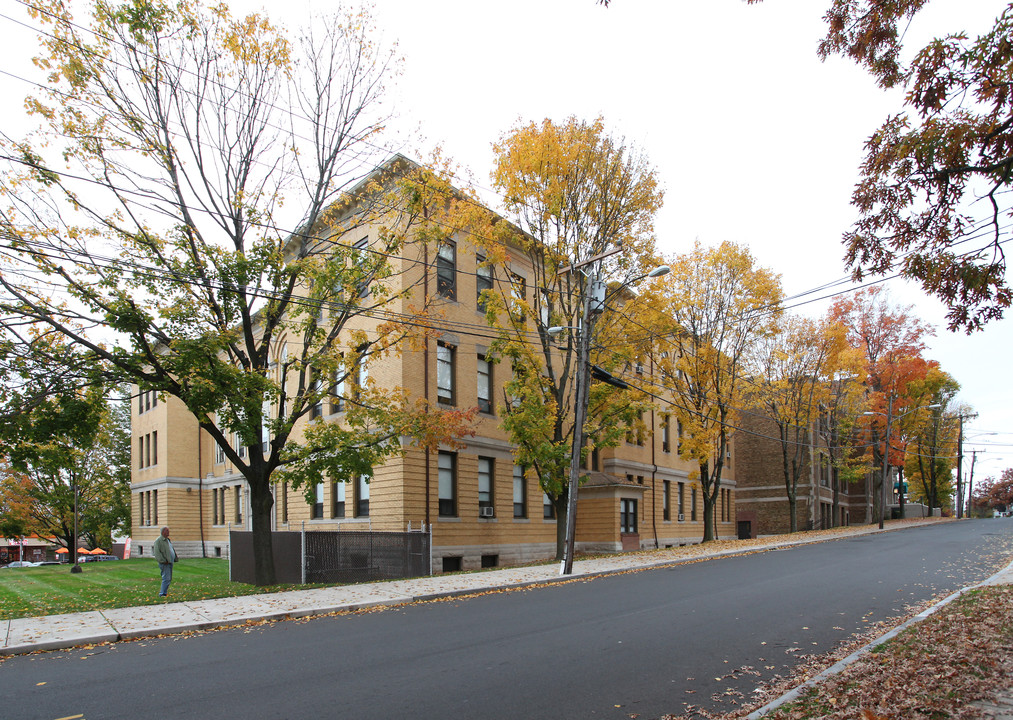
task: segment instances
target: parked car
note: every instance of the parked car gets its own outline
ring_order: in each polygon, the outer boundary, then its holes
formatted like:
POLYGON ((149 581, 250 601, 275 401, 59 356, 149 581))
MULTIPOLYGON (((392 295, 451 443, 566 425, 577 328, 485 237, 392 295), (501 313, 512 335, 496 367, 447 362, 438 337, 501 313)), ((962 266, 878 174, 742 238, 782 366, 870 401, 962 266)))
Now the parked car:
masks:
POLYGON ((86 556, 80 561, 87 562, 112 561, 121 559, 114 555, 107 555, 92 555, 86 556))
POLYGON ((44 566, 59 565, 66 564, 58 561, 41 561, 33 564, 36 566, 44 566))
POLYGON ((19 568, 34 567, 38 565, 38 563, 27 561, 15 561, 8 564, 3 567, 10 568, 19 568))

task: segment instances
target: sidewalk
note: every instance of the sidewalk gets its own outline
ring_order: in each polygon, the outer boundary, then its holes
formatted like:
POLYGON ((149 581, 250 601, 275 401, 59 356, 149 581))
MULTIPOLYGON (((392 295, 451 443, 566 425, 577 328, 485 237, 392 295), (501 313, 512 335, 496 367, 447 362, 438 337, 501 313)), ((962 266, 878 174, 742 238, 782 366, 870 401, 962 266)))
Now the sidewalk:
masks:
MULTIPOLYGON (((787 541, 774 538, 736 543, 730 548, 708 552, 706 547, 688 546, 658 551, 611 556, 575 561, 572 576, 562 577, 557 564, 428 577, 189 602, 172 603, 0 621, 0 655, 12 655, 148 636, 222 627, 254 621, 303 617, 384 605, 397 605, 423 600, 557 582, 724 556, 741 554, 920 526, 920 524, 879 528, 829 530, 814 538, 787 541)), ((1001 574, 1000 583, 1013 583, 1012 565, 1001 574)))

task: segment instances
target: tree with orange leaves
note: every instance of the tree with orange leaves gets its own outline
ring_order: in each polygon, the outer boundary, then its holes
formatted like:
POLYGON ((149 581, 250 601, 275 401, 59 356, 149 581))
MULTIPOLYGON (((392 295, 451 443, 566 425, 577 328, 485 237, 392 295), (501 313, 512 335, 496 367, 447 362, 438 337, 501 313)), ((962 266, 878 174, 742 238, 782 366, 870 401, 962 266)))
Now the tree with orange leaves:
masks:
POLYGON ((889 455, 884 466, 884 457, 888 447, 896 447, 892 437, 900 430, 900 420, 911 404, 905 390, 911 381, 924 377, 929 368, 937 365, 921 357, 925 346, 924 338, 932 333, 930 327, 912 314, 912 307, 894 307, 881 287, 870 287, 836 300, 830 311, 830 317, 845 326, 849 343, 863 352, 866 377, 866 400, 869 406, 868 441, 874 467, 879 469, 875 476, 874 491, 868 501, 882 523, 886 485, 882 468, 904 463, 889 455), (890 429, 890 438, 886 437, 887 425, 890 429))

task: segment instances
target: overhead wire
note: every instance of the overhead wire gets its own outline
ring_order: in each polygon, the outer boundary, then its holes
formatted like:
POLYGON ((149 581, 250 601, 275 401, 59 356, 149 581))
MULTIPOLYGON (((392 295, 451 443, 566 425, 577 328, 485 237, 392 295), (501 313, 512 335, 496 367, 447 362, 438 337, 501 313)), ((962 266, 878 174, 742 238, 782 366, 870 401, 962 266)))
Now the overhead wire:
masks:
MULTIPOLYGON (((854 291, 856 288, 852 287, 848 289, 790 305, 783 305, 778 308, 770 308, 769 312, 779 311, 785 309, 791 309, 814 302, 817 302, 840 295, 845 293, 854 291)), ((787 300, 800 299, 807 296, 821 291, 825 289, 829 289, 843 283, 849 282, 848 278, 842 278, 842 279, 830 282, 823 285, 786 298, 787 300)), ((476 335, 480 329, 485 330, 487 326, 483 327, 476 324, 462 324, 458 322, 452 327, 462 332, 466 332, 470 335, 476 335)), ((859 286, 863 287, 870 284, 882 283, 899 276, 899 274, 884 278, 872 280, 859 286)), ((137 266, 133 269, 153 275, 157 272, 157 269, 149 267, 142 270, 137 266)), ((305 304, 312 304, 316 306, 320 303, 307 299, 299 301, 305 304)), ((411 324, 410 320, 411 316, 401 314, 401 317, 407 324, 411 324)), ((271 296, 259 290, 257 293, 260 297, 266 298, 271 296)), ((59 248, 53 245, 53 249, 62 252, 67 252, 66 248, 59 248)), ((417 325, 420 327, 430 327, 433 323, 426 323, 417 325)), ((226 285, 221 285, 216 289, 223 290, 229 289, 226 285)), ((388 259, 394 259, 399 257, 391 254, 387 254, 388 259)), ((117 262, 115 258, 104 258, 111 263, 117 262)), ((276 232, 281 230, 274 226, 263 226, 269 227, 276 232)), ((391 317, 389 311, 381 314, 387 318, 391 317)), ((434 262, 429 264, 427 269, 431 269, 436 263, 434 259, 434 262)), ((468 201, 477 203, 477 201, 469 197, 465 196, 468 201)), ((148 209, 158 211, 156 207, 148 206, 148 209)), ((120 263, 118 267, 130 266, 128 264, 120 263)), ((9 76, 16 77, 5 71, 0 71, 9 76)), ((77 178, 88 182, 89 178, 77 178)), ((960 242, 968 241, 972 238, 968 237, 960 242)), ((318 238, 315 239, 329 240, 329 238, 318 238)), ((753 312, 758 312, 762 310, 757 308, 753 312)), ((22 0, 18 0, 23 4, 28 5, 22 0)), ((173 279, 178 281, 181 278, 175 277, 173 279)), ((418 262, 418 259, 412 259, 413 262, 418 262)), ((6 16, 1 16, 9 20, 11 19, 6 16)), ((497 337, 491 334, 487 337, 497 337)), ((8 158, 16 161, 17 159, 8 158)), ((381 166, 375 166, 374 169, 381 166)))

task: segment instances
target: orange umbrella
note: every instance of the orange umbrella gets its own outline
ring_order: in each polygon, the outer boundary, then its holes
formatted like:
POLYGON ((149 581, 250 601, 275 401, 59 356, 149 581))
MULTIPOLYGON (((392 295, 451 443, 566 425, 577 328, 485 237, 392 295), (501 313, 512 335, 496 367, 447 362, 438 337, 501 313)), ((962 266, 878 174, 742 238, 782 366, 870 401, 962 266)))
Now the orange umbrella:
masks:
POLYGON ((65 554, 69 553, 69 549, 61 547, 56 550, 56 554, 65 554))
POLYGON ((92 550, 91 549, 90 554, 96 555, 99 554, 106 554, 106 551, 100 548, 96 548, 92 550))

